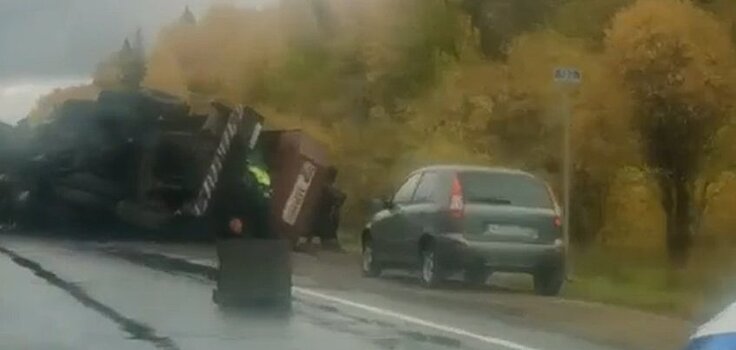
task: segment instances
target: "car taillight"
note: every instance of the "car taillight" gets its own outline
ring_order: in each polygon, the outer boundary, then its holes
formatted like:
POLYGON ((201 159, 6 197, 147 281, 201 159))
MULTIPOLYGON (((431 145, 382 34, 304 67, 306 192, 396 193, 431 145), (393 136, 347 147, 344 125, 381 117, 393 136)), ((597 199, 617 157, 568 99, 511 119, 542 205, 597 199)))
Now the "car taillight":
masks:
POLYGON ((555 217, 553 222, 556 229, 557 228, 561 228, 562 224, 561 219, 558 215, 557 217, 555 217))
POLYGON ((457 175, 453 179, 450 198, 450 203, 449 207, 451 216, 454 218, 462 218, 464 214, 464 200, 462 192, 462 186, 459 179, 457 175))

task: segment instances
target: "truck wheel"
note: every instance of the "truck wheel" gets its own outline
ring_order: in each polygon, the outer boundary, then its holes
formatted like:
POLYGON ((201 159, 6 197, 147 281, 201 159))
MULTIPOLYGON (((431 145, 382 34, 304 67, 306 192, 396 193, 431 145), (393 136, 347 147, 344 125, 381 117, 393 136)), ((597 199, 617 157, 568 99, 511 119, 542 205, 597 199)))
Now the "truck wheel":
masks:
POLYGON ((564 267, 559 266, 551 267, 542 268, 534 273, 534 287, 536 295, 549 296, 554 296, 558 295, 563 284, 565 277, 564 267))
POLYGON ((292 311, 292 299, 290 295, 286 296, 281 296, 277 297, 272 301, 273 311, 281 315, 290 314, 292 311))
POLYGON ((440 265, 434 247, 430 244, 424 248, 421 252, 420 276, 422 285, 428 288, 434 288, 440 285, 443 279, 441 266, 440 265))
POLYGON ((371 239, 366 239, 363 244, 362 255, 362 264, 361 264, 363 276, 368 277, 378 277, 381 273, 381 268, 377 261, 375 260, 373 247, 371 239))

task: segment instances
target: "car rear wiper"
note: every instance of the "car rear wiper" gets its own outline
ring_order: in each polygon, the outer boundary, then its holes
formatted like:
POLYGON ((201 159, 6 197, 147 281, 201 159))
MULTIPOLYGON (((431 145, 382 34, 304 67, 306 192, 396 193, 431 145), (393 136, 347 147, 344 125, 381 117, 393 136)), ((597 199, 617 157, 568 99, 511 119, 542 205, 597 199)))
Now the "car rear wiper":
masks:
POLYGON ((471 198, 470 197, 469 202, 476 202, 490 204, 511 204, 511 201, 507 199, 491 197, 480 197, 478 198, 471 198))

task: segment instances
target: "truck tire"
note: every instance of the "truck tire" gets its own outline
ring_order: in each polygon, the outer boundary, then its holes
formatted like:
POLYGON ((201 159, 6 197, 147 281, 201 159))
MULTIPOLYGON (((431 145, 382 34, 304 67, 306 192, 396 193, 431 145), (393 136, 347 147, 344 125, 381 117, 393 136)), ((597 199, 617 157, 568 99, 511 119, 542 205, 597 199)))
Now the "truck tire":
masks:
POLYGON ((292 297, 290 293, 287 295, 282 295, 274 297, 274 299, 270 301, 271 308, 275 313, 280 314, 286 314, 291 313, 292 309, 292 297))
POLYGON ((490 276, 490 272, 487 268, 483 267, 467 267, 464 272, 464 281, 468 286, 479 287, 484 286, 486 282, 490 276))
POLYGON ((280 293, 272 296, 255 298, 244 298, 240 295, 222 293, 218 288, 212 291, 212 299, 213 303, 223 310, 261 310, 266 311, 270 314, 275 315, 282 315, 291 313, 292 309, 292 295, 290 290, 284 293, 280 293))
POLYGON ((241 239, 229 239, 217 241, 217 249, 219 264, 217 278, 217 292, 213 295, 213 299, 219 306, 255 308, 266 308, 270 310, 278 310, 291 309, 291 261, 287 242, 280 240, 241 239))
POLYGON ((551 267, 547 267, 541 268, 534 273, 534 290, 537 295, 546 296, 555 296, 559 294, 565 278, 564 268, 560 266, 555 266, 551 267))

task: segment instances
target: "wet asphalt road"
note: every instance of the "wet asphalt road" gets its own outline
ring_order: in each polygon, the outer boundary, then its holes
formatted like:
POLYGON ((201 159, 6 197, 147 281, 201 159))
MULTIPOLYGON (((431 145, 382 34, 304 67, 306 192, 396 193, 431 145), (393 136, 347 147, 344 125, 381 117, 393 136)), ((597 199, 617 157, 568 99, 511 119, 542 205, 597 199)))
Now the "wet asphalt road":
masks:
POLYGON ((351 287, 354 276, 333 276, 339 283, 329 285, 307 271, 297 271, 295 278, 293 311, 289 314, 274 314, 266 309, 225 314, 210 301, 214 283, 201 273, 188 273, 150 261, 146 263, 118 253, 132 251, 162 253, 205 267, 214 265, 211 248, 171 246, 127 242, 99 243, 7 235, 1 235, 0 243, 0 346, 10 349, 345 349, 502 349, 535 350, 579 349, 602 350, 625 348, 540 327, 510 323, 492 313, 475 312, 461 306, 448 308, 418 294, 408 298, 397 297, 398 290, 351 287))
POLYGON ((7 349, 99 349, 103 348, 120 349, 154 349, 151 345, 121 336, 121 332, 115 324, 96 312, 81 306, 79 302, 64 291, 54 287, 36 276, 23 267, 15 264, 9 256, 0 256, 0 276, 2 280, 0 287, 0 344, 7 349))
POLYGON ((4 282, 0 288, 0 316, 4 326, 0 338, 1 348, 28 349, 317 349, 385 349, 380 342, 401 343, 396 349, 417 349, 432 348, 409 336, 394 340, 386 327, 370 323, 351 325, 357 321, 333 312, 323 311, 318 305, 298 304, 290 316, 271 315, 266 311, 232 314, 223 313, 211 303, 212 286, 208 281, 156 271, 90 251, 73 250, 44 244, 16 243, 10 245, 13 253, 36 263, 38 267, 71 285, 78 287, 93 300, 128 320, 132 325, 126 324, 78 300, 66 289, 51 283, 42 276, 35 276, 40 271, 17 265, 6 254, 1 261, 4 282), (140 327, 145 327, 154 334, 152 339, 145 339, 140 327))

